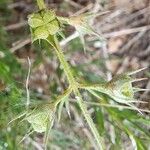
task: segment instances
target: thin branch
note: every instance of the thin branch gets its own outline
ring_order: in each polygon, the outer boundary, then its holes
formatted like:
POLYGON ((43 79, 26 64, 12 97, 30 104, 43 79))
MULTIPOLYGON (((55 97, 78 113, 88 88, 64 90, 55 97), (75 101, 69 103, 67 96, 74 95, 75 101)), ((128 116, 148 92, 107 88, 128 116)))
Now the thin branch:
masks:
POLYGON ((17 50, 21 48, 30 43, 31 43, 31 39, 29 38, 28 38, 24 40, 17 45, 11 48, 10 47, 10 52, 13 53, 17 50))
POLYGON ((29 81, 31 69, 31 62, 28 56, 28 63, 29 67, 27 76, 26 81, 26 86, 27 100, 26 105, 27 109, 28 109, 30 102, 30 98, 29 85, 29 81))
POLYGON ((27 25, 27 21, 23 21, 18 23, 17 23, 10 25, 9 25, 5 27, 4 26, 4 30, 8 31, 13 30, 15 30, 24 26, 27 25))
MULTIPOLYGON (((150 28, 149 24, 148 26, 145 26, 136 28, 126 29, 118 31, 107 33, 106 33, 102 35, 106 38, 117 37, 124 35, 126 35, 134 33, 141 32, 141 30, 144 31, 146 31, 150 29, 150 28)), ((28 38, 24 40, 18 44, 18 45, 11 48, 10 49, 11 52, 13 53, 17 50, 21 48, 30 43, 31 43, 31 39, 29 38, 28 38)), ((65 39, 60 42, 60 45, 63 46, 64 46, 71 41, 76 38, 79 37, 79 34, 76 30, 74 33, 65 39)), ((87 40, 93 40, 97 39, 92 37, 92 39, 90 38, 87 40)))

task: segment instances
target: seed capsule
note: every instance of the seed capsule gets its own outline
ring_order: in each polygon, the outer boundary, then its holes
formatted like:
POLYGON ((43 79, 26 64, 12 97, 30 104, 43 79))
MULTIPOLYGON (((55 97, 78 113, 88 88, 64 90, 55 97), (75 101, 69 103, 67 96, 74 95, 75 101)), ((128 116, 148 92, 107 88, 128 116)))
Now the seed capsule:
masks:
POLYGON ((42 106, 38 106, 38 107, 27 114, 26 120, 30 123, 34 130, 35 131, 41 133, 46 131, 47 126, 49 122, 52 123, 53 123, 55 110, 52 106, 54 105, 48 104, 43 104, 42 106))
POLYGON ((45 40, 47 39, 49 35, 53 35, 57 33, 60 29, 60 24, 54 12, 55 11, 47 10, 44 10, 40 11, 31 15, 29 15, 28 22, 28 23, 31 28, 32 36, 32 40, 33 42, 38 39, 45 39, 45 40))

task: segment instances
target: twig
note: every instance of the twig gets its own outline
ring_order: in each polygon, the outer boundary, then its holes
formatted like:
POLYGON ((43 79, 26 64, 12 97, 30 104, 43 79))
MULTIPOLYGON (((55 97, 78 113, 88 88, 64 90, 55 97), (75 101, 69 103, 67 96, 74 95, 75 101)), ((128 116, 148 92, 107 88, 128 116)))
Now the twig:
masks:
POLYGON ((65 1, 74 7, 78 8, 79 9, 83 8, 82 7, 81 5, 71 0, 65 0, 65 1))
POLYGON ((72 15, 77 15, 81 14, 90 9, 93 7, 93 4, 91 3, 85 7, 81 9, 72 15))
POLYGON ((20 2, 16 2, 8 5, 8 8, 11 9, 15 8, 16 7, 20 7, 18 6, 23 7, 25 7, 27 5, 22 1, 20 2))
POLYGON ((142 51, 137 55, 142 58, 142 57, 149 56, 150 54, 150 44, 145 51, 142 51))
POLYGON ((26 86, 27 100, 26 105, 27 109, 28 109, 30 102, 30 98, 29 85, 29 80, 31 69, 31 62, 28 56, 28 63, 29 67, 27 76, 26 81, 26 86))
POLYGON ((146 31, 150 29, 150 25, 146 25, 148 26, 144 26, 135 28, 125 29, 118 31, 108 33, 104 34, 104 36, 105 38, 116 37, 124 35, 126 35, 139 32, 144 31, 146 31))
POLYGON ((14 47, 10 48, 10 52, 13 53, 17 50, 21 48, 30 43, 31 43, 31 39, 29 38, 25 39, 25 40, 21 42, 17 45, 14 47))
MULTIPOLYGON (((126 29, 118 31, 107 33, 102 35, 106 38, 115 37, 116 37, 120 36, 134 33, 139 32, 142 30, 142 31, 146 31, 150 29, 150 28, 149 24, 148 26, 145 26, 136 28, 126 29)), ((13 53, 17 50, 21 48, 30 43, 31 43, 31 39, 29 38, 28 38, 24 40, 18 44, 18 45, 11 48, 10 49, 11 52, 13 53)), ((67 43, 76 38, 80 36, 79 35, 77 31, 74 32, 74 33, 65 39, 60 42, 61 47, 62 46, 65 46, 67 43)), ((91 41, 92 40, 98 39, 96 38, 98 37, 93 38, 92 36, 92 39, 90 38, 87 39, 91 41)))
POLYGON ((107 71, 106 73, 107 75, 107 79, 108 81, 112 79, 112 75, 110 71, 109 70, 110 66, 109 68, 110 64, 109 57, 107 46, 106 44, 103 44, 102 49, 103 56, 105 60, 104 64, 105 62, 105 67, 107 71))
POLYGON ((129 50, 131 45, 134 43, 139 39, 145 34, 146 30, 142 29, 144 30, 140 30, 142 31, 140 32, 136 35, 126 44, 120 49, 119 54, 121 54, 129 50))
POLYGON ((120 68, 118 68, 116 72, 118 73, 116 74, 120 74, 124 72, 128 66, 130 59, 128 56, 126 57, 124 58, 126 59, 124 59, 120 68))
MULTIPOLYGON (((148 9, 149 11, 150 7, 146 7, 148 8, 145 8, 141 10, 140 10, 135 13, 131 15, 126 17, 127 18, 124 18, 118 22, 110 25, 109 23, 109 25, 105 25, 104 30, 102 31, 107 31, 117 27, 128 22, 129 21, 133 19, 141 14, 146 13, 148 9)), ((101 28, 101 24, 100 24, 95 28, 101 28)))
POLYGON ((76 30, 74 33, 65 39, 60 42, 61 47, 62 46, 65 46, 67 43, 76 38, 79 37, 79 34, 76 30))
POLYGON ((5 27, 4 26, 4 30, 8 31, 13 30, 15 30, 24 26, 27 25, 27 21, 23 21, 18 23, 10 25, 9 25, 5 27))
POLYGON ((39 144, 39 143, 33 140, 29 137, 26 139, 30 140, 28 141, 31 142, 32 145, 35 146, 36 149, 39 150, 43 150, 43 149, 39 144))

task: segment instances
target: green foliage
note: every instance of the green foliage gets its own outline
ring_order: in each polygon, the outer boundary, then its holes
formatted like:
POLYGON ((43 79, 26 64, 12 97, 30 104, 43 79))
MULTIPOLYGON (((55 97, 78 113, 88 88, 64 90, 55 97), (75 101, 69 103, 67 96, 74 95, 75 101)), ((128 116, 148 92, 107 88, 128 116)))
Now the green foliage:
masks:
MULTIPOLYGON (((130 139, 134 148, 138 150, 145 150, 149 147, 150 136, 148 128, 150 124, 150 120, 138 113, 143 111, 139 109, 133 104, 141 102, 134 99, 134 93, 143 89, 133 87, 132 82, 136 80, 130 75, 134 73, 125 73, 115 76, 109 81, 102 80, 101 78, 91 73, 82 73, 83 80, 79 77, 87 64, 82 65, 75 67, 70 66, 67 61, 59 44, 59 38, 58 36, 63 29, 63 24, 68 24, 75 27, 75 29, 79 32, 83 45, 85 43, 83 38, 85 34, 93 34, 99 37, 100 41, 105 43, 105 39, 98 34, 89 26, 88 21, 90 17, 97 16, 94 14, 85 14, 68 18, 57 16, 55 12, 46 8, 43 0, 37 0, 38 5, 40 10, 28 16, 28 21, 31 31, 32 41, 39 41, 43 40, 45 45, 50 47, 59 60, 67 79, 67 84, 68 86, 61 95, 55 96, 57 87, 57 84, 54 85, 52 93, 54 93, 51 100, 39 103, 35 99, 35 105, 31 105, 20 114, 23 111, 18 107, 14 110, 16 111, 10 110, 22 101, 22 97, 26 97, 26 93, 18 83, 14 82, 14 80, 17 70, 23 77, 23 72, 19 64, 14 57, 2 43, 0 43, 1 50, 4 55, 0 62, 0 78, 6 87, 12 86, 8 90, 0 93, 2 111, 10 107, 6 112, 10 117, 17 113, 17 117, 10 122, 11 123, 19 119, 19 124, 24 125, 22 130, 17 129, 10 133, 4 134, 5 127, 8 120, 0 112, 2 132, 0 138, 4 139, 7 143, 11 143, 9 137, 18 134, 21 136, 27 131, 28 125, 30 126, 29 131, 24 137, 23 139, 34 131, 40 133, 45 133, 45 137, 44 142, 45 148, 51 148, 51 144, 48 144, 49 139, 49 135, 51 135, 52 143, 55 143, 63 149, 67 149, 72 144, 81 144, 81 140, 75 137, 67 136, 63 133, 52 129, 55 118, 59 123, 62 116, 64 104, 69 117, 71 116, 70 111, 70 99, 73 98, 78 105, 81 113, 84 117, 94 137, 93 141, 97 148, 98 149, 106 149, 106 143, 109 143, 110 149, 118 150, 123 149, 123 142, 126 138, 130 139), (94 112, 93 119, 88 110, 88 105, 92 105, 94 112), (108 125, 112 132, 108 134, 108 125), (84 100, 85 97, 87 101, 84 100)), ((19 142, 20 138, 12 144, 9 144, 9 149, 17 149, 16 143, 19 142)), ((0 149, 6 149, 5 144, 6 143, 0 142, 0 149)), ((57 73, 60 77, 63 73, 58 67, 57 73)), ((19 144, 18 149, 23 149, 19 144)), ((0 32, 4 33, 1 28, 0 32)), ((137 70, 136 73, 142 70, 137 70)))

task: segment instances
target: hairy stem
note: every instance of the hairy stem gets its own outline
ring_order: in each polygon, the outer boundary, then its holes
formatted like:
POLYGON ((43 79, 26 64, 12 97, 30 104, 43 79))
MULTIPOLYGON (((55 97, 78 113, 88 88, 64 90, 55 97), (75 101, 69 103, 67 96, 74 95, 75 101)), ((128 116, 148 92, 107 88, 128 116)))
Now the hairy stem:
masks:
POLYGON ((46 9, 46 4, 45 6, 44 0, 37 0, 37 4, 40 10, 45 9, 46 9))
POLYGON ((78 88, 78 85, 74 77, 70 67, 67 61, 66 60, 64 55, 59 45, 59 42, 58 42, 56 37, 54 37, 53 42, 49 41, 54 48, 57 56, 60 62, 63 67, 65 73, 67 77, 69 84, 71 87, 73 92, 76 97, 78 105, 79 105, 86 120, 95 138, 97 142, 98 146, 99 149, 102 150, 104 149, 104 145, 103 144, 102 139, 99 134, 97 129, 96 128, 94 123, 87 109, 87 107, 84 102, 78 88))

